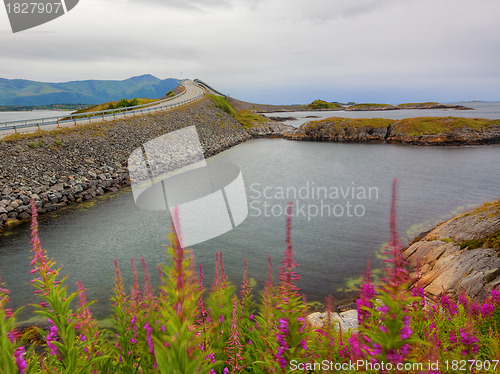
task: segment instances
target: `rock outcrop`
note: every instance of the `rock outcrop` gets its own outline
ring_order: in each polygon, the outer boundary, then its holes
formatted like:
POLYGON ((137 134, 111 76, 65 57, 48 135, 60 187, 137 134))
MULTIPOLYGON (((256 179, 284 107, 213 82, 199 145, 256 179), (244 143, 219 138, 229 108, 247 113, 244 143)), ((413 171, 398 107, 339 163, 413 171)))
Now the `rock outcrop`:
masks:
POLYGON ((403 254, 409 263, 410 271, 414 278, 422 275, 417 284, 423 287, 426 293, 431 299, 436 299, 443 291, 451 296, 458 297, 462 291, 471 297, 481 299, 490 294, 492 289, 500 284, 500 200, 493 203, 486 204, 475 210, 458 216, 438 226, 432 230, 424 237, 407 248, 403 254))
POLYGON ((132 152, 146 142, 166 133, 186 126, 195 125, 206 157, 211 156, 251 138, 247 131, 229 115, 217 108, 208 100, 203 100, 176 110, 107 122, 25 136, 18 139, 0 141, 0 232, 6 225, 30 218, 29 201, 34 198, 40 213, 53 211, 70 204, 92 199, 109 191, 115 191, 130 184, 127 166, 127 159, 132 152))
POLYGON ((255 138, 267 137, 270 138, 281 138, 286 137, 297 129, 293 126, 289 125, 278 122, 272 121, 274 122, 268 122, 260 124, 256 124, 252 127, 247 130, 250 135, 255 138))

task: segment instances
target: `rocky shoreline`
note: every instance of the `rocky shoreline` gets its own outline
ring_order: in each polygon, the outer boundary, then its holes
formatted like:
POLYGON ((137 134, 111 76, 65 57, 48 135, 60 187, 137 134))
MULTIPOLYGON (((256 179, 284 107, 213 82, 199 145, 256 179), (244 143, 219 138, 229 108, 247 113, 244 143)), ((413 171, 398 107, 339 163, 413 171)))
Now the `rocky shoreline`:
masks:
POLYGON ((418 279, 418 283, 431 299, 437 299, 444 291, 451 297, 457 298, 462 291, 472 298, 482 299, 489 294, 493 288, 500 286, 500 199, 453 218, 439 225, 427 233, 423 234, 421 239, 416 241, 402 253, 409 263, 409 269, 413 279, 418 279))
POLYGON ((75 128, 36 133, 0 141, 0 230, 30 218, 30 199, 34 198, 40 213, 51 212, 71 204, 89 200, 108 192, 113 192, 130 185, 127 164, 127 160, 132 151, 146 142, 168 132, 192 125, 196 126, 206 157, 214 155, 251 138, 248 132, 229 115, 217 108, 209 100, 205 99, 176 110, 91 125, 79 126, 75 128))

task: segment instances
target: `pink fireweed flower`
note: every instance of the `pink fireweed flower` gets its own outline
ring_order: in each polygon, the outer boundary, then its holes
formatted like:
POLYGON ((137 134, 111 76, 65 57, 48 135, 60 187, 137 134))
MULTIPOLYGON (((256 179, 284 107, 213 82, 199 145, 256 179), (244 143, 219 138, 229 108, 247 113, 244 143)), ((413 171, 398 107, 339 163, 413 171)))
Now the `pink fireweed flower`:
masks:
POLYGON ((480 342, 479 341, 472 333, 467 332, 462 329, 460 329, 460 341, 464 348, 461 352, 462 355, 467 356, 473 355, 478 353, 479 349, 478 345, 476 343, 480 342))
POLYGON ((298 265, 293 258, 293 249, 291 236, 292 214, 293 203, 288 203, 286 211, 286 243, 287 245, 285 251, 284 258, 281 263, 279 274, 280 286, 283 292, 283 296, 287 298, 290 293, 295 293, 300 289, 293 283, 296 281, 300 279, 300 278, 294 269, 298 266, 298 265))
POLYGON ((149 353, 153 355, 154 353, 154 345, 152 339, 153 328, 151 327, 149 323, 146 323, 144 326, 145 331, 146 329, 146 334, 147 342, 149 349, 149 353))
POLYGON ((457 304, 451 300, 449 298, 445 293, 441 297, 441 305, 444 310, 452 317, 453 317, 457 314, 458 310, 457 304))
POLYGON ((367 309, 373 308, 373 301, 375 294, 375 287, 371 280, 371 275, 370 264, 367 260, 367 269, 362 282, 358 299, 356 301, 356 305, 358 313, 358 322, 361 326, 369 317, 370 313, 367 309))
POLYGON ((499 292, 497 288, 493 289, 491 295, 491 299, 494 304, 498 306, 500 306, 500 290, 499 292))
POLYGON ((348 346, 341 342, 338 349, 340 357, 342 357, 346 359, 349 359, 350 355, 348 346))
POLYGON ((52 320, 48 319, 48 322, 52 324, 51 325, 49 332, 46 336, 46 340, 48 348, 50 349, 50 354, 52 355, 56 355, 56 353, 59 357, 59 353, 57 347, 52 343, 58 340, 58 331, 57 327, 53 324, 52 320))
POLYGON ((466 292, 462 292, 459 297, 458 302, 466 308, 468 304, 468 299, 465 293, 466 292))
POLYGON ((482 317, 485 318, 486 318, 493 314, 495 307, 491 304, 489 302, 485 302, 480 308, 482 317))
POLYGON ((278 350, 276 356, 277 361, 282 369, 285 369, 288 363, 285 357, 284 358, 284 354, 289 348, 286 339, 289 333, 288 326, 288 320, 282 317, 279 321, 279 331, 276 337, 278 344, 278 350))
POLYGON ((16 348, 14 353, 15 363, 19 370, 19 374, 24 374, 27 368, 27 364, 24 357, 26 353, 24 346, 23 346, 16 348))
POLYGON ((238 372, 243 369, 246 365, 240 364, 245 360, 241 356, 243 346, 240 342, 240 334, 237 323, 239 319, 237 312, 238 310, 238 299, 234 294, 233 299, 233 306, 231 322, 230 334, 229 339, 225 348, 226 355, 228 356, 228 360, 224 361, 231 366, 233 371, 238 372))
POLYGON ((43 283, 43 286, 39 286, 43 292, 47 292, 47 282, 49 282, 48 276, 53 273, 59 270, 52 270, 52 266, 53 266, 55 262, 47 260, 45 251, 42 249, 38 233, 38 221, 37 219, 38 215, 37 210, 34 198, 31 201, 31 239, 33 256, 32 258, 31 265, 34 266, 34 271, 30 272, 33 273, 37 272, 40 276, 36 279, 32 280, 32 282, 39 280, 43 283))
POLYGON ((405 324, 402 328, 400 334, 401 339, 405 340, 411 337, 412 331, 410 327, 410 317, 407 315, 403 317, 404 323, 405 324))
MULTIPOLYGON (((414 287, 412 290, 412 296, 418 297, 422 300, 420 300, 420 305, 422 308, 425 307, 425 292, 423 288, 421 287, 414 287)), ((412 305, 415 307, 416 302, 412 305)))
POLYGON ((211 322, 211 318, 209 314, 204 305, 203 297, 202 293, 204 288, 203 287, 203 275, 202 264, 199 264, 199 288, 200 294, 198 300, 198 307, 199 313, 197 322, 201 325, 211 322))
POLYGON ((363 353, 358 340, 358 335, 357 333, 353 333, 348 340, 349 346, 351 349, 351 359, 355 360, 359 359, 363 357, 363 353))
POLYGON ((408 281, 409 276, 406 267, 407 263, 402 256, 401 247, 398 237, 396 221, 396 212, 397 192, 398 180, 395 178, 392 185, 392 194, 390 216, 390 227, 391 235, 387 249, 385 253, 389 257, 385 261, 388 265, 384 270, 387 276, 386 282, 388 287, 396 289, 402 284, 408 281))

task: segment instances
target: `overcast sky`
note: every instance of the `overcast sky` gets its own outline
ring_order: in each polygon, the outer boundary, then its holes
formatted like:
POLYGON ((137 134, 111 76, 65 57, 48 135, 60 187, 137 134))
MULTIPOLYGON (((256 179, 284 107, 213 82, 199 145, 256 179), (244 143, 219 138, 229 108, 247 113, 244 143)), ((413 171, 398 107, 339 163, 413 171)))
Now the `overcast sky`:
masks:
POLYGON ((92 79, 124 79, 137 75, 149 73, 161 78, 200 78, 223 92, 247 101, 266 103, 304 103, 320 98, 330 101, 383 102, 395 103, 417 101, 500 100, 500 0, 143 0, 80 0, 79 4, 67 14, 49 23, 15 34, 11 30, 5 9, 0 8, 0 78, 19 78, 51 82, 92 79))

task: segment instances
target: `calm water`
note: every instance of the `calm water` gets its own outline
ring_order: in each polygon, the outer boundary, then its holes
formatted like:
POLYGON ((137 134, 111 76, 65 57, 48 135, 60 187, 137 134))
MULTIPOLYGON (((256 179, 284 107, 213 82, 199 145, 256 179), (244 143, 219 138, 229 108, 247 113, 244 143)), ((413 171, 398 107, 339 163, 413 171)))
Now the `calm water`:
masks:
POLYGON ((295 120, 285 121, 285 123, 298 127, 306 122, 331 117, 362 118, 377 118, 398 119, 429 116, 436 117, 446 117, 450 116, 454 117, 473 118, 500 119, 500 102, 460 102, 456 103, 449 103, 466 106, 475 110, 432 109, 428 110, 400 110, 378 111, 363 111, 359 112, 349 111, 322 111, 267 113, 268 116, 281 117, 292 117, 296 118, 295 120), (308 117, 318 117, 316 118, 306 118, 308 117))
MULTIPOLYGON (((367 258, 375 265, 380 265, 375 254, 387 240, 391 182, 394 177, 401 179, 398 212, 399 232, 406 240, 466 208, 500 196, 500 146, 464 147, 415 147, 380 144, 349 144, 298 142, 275 139, 261 139, 247 142, 218 155, 214 159, 229 161, 241 167, 246 186, 249 205, 249 216, 236 230, 193 247, 197 262, 203 264, 207 284, 213 279, 215 251, 223 251, 225 269, 231 281, 239 283, 242 274, 244 258, 248 258, 249 273, 261 287, 266 277, 266 256, 270 253, 276 270, 285 247, 285 216, 281 214, 288 200, 294 201, 296 210, 293 220, 293 244, 301 278, 299 284, 310 300, 323 300, 327 294, 341 295, 336 291, 351 277, 357 277, 364 271, 367 258), (323 216, 307 216, 308 211, 312 214, 323 209, 323 216)), ((113 258, 117 258, 127 282, 132 282, 129 261, 144 256, 154 276, 156 264, 166 260, 163 247, 170 224, 165 213, 139 210, 134 204, 132 196, 128 191, 85 210, 72 209, 56 218, 43 218, 41 224, 41 239, 50 256, 63 266, 62 274, 69 274, 70 288, 78 278, 89 288, 88 297, 100 301, 92 308, 100 316, 107 314, 114 278, 113 258)), ((0 238, 0 275, 11 290, 15 307, 33 301, 29 275, 30 249, 28 226, 22 226, 0 238)))
POLYGON ((0 124, 3 122, 8 121, 27 120, 32 119, 52 117, 67 115, 73 112, 71 111, 62 111, 40 110, 35 110, 33 111, 10 111, 4 112, 0 111, 0 124))

